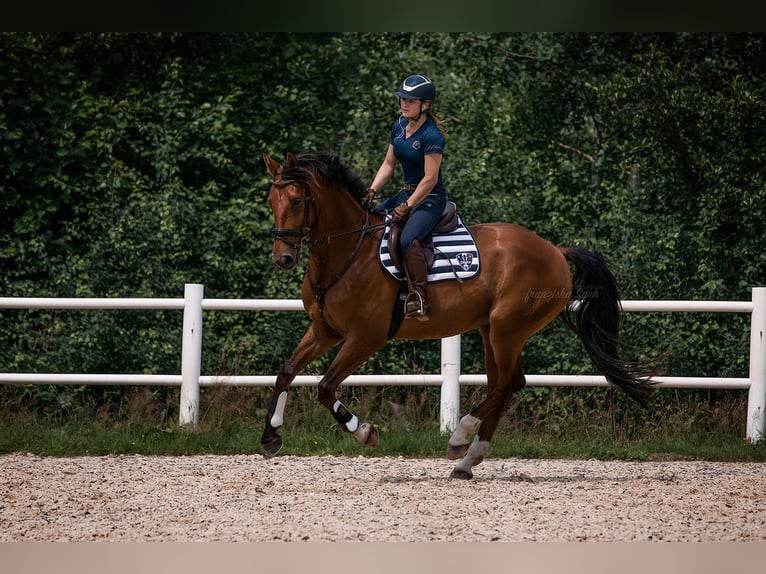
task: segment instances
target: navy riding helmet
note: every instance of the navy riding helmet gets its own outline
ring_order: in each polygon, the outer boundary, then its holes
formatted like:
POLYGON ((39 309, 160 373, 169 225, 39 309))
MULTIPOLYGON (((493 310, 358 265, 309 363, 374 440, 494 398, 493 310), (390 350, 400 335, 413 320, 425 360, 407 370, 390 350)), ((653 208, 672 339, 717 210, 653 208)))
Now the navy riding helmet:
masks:
POLYGON ((421 75, 410 75, 403 81, 401 86, 395 94, 399 97, 409 99, 429 100, 434 101, 436 96, 436 88, 428 77, 421 75))

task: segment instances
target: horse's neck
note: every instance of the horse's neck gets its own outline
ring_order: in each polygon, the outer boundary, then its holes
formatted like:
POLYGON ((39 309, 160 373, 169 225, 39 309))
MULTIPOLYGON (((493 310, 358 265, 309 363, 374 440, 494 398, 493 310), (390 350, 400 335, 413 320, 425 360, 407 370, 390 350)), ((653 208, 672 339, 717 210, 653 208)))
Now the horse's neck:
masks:
POLYGON ((312 227, 311 238, 320 242, 329 237, 340 239, 346 238, 345 234, 352 232, 363 227, 365 220, 365 211, 350 194, 342 190, 330 189, 315 196, 315 207, 316 221, 312 227))
POLYGON ((376 224, 380 224, 384 221, 379 215, 367 214, 349 194, 337 194, 342 197, 341 201, 330 200, 326 197, 316 205, 317 220, 312 227, 310 235, 313 245, 311 249, 315 265, 320 267, 323 275, 334 274, 339 272, 348 265, 350 257, 356 259, 370 242, 363 242, 364 238, 368 233, 368 227, 376 224))

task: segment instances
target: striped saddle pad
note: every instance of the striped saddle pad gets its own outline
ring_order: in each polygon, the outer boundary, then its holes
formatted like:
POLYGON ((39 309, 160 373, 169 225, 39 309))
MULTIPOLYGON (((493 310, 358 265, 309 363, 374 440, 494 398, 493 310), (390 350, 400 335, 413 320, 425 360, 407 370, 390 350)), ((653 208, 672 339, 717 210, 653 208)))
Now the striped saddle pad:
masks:
MULTIPOLYGON (((479 272, 480 266, 479 252, 473 237, 458 214, 458 225, 454 231, 447 233, 436 233, 432 235, 434 246, 434 261, 429 270, 428 282, 433 282, 449 280, 462 280, 472 278, 479 272)), ((379 246, 379 260, 381 264, 388 273, 399 281, 404 281, 405 275, 394 264, 388 250, 388 239, 390 231, 390 215, 386 221, 387 225, 379 246)))

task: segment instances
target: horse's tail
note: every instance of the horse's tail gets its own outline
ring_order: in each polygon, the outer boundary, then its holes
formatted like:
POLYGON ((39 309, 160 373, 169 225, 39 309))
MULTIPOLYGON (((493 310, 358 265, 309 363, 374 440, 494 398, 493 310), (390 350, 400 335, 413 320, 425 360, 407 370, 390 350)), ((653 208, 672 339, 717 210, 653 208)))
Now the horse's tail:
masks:
POLYGON ((601 257, 596 253, 586 249, 570 247, 562 249, 564 256, 575 268, 572 291, 568 305, 561 315, 564 322, 580 337, 589 356, 608 382, 620 388, 643 407, 649 406, 654 383, 647 379, 647 373, 643 363, 623 361, 619 355, 620 347, 619 334, 622 309, 619 292, 615 278, 601 257))

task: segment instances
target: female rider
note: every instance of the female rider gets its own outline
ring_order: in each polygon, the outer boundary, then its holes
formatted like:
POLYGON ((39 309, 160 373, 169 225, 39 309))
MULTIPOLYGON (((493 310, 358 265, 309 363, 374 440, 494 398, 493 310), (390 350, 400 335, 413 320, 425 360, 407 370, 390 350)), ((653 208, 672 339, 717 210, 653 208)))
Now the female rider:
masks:
POLYGON ((376 193, 388 183, 393 175, 397 162, 402 163, 403 183, 399 192, 376 206, 375 210, 384 210, 391 213, 393 220, 403 224, 400 243, 404 256, 405 271, 412 289, 405 302, 405 317, 428 321, 429 306, 426 299, 426 285, 428 273, 427 263, 419 242, 430 233, 438 222, 447 202, 447 193, 442 176, 441 167, 445 141, 445 133, 441 123, 432 114, 432 106, 436 96, 436 88, 428 77, 421 75, 409 75, 402 83, 396 94, 399 98, 400 116, 393 124, 386 155, 367 193, 366 204, 370 206, 376 193))

